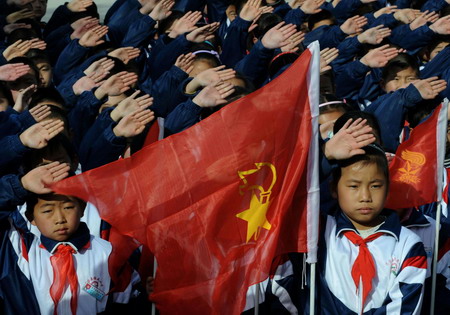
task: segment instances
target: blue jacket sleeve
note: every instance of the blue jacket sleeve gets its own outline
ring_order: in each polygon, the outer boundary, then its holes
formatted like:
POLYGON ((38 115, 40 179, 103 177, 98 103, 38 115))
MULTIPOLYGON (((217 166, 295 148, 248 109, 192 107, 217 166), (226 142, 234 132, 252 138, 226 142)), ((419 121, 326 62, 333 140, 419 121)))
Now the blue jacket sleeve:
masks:
POLYGON ((165 71, 169 70, 179 56, 187 51, 190 44, 185 35, 181 35, 176 38, 167 44, 162 44, 158 46, 158 50, 156 52, 156 47, 148 60, 150 72, 150 78, 154 81, 160 77, 165 71))
POLYGON ((116 160, 124 153, 127 143, 126 138, 114 136, 113 129, 116 124, 111 118, 110 115, 112 109, 108 109, 103 112, 96 120, 95 122, 86 134, 80 146, 80 152, 79 154, 80 162, 83 172, 106 164, 116 160))
POLYGON ((341 67, 341 71, 337 74, 336 79, 336 96, 340 99, 351 99, 357 101, 358 99, 359 90, 362 86, 367 73, 372 69, 362 63, 358 60, 352 62, 345 64, 341 67))
POLYGON ((74 14, 73 12, 68 9, 66 5, 60 5, 53 13, 51 17, 47 23, 43 32, 44 38, 46 38, 48 34, 49 34, 61 26, 68 24, 68 23, 74 14))
MULTIPOLYGON (((13 208, 18 205, 23 203, 25 198, 27 197, 28 193, 23 187, 21 183, 18 175, 10 175, 12 174, 0 177, 0 209, 5 210, 3 209, 13 208)), ((9 215, 9 211, 5 214, 9 215)), ((2 213, 2 216, 6 213, 2 213)))
POLYGON ((164 125, 165 129, 169 131, 170 134, 174 134, 182 131, 192 126, 196 123, 200 121, 200 116, 202 108, 197 105, 189 99, 185 102, 180 104, 169 114, 165 120, 164 125))
POLYGON ((149 15, 141 15, 136 17, 136 19, 129 27, 127 33, 126 33, 121 45, 122 47, 126 47, 130 46, 135 47, 139 47, 144 45, 149 42, 150 39, 154 37, 155 31, 156 22, 149 15))
POLYGON ((407 24, 396 27, 396 28, 392 30, 392 34, 389 38, 392 43, 397 45, 408 50, 410 53, 414 53, 428 44, 433 38, 435 34, 427 25, 418 28, 413 31, 412 32, 408 24, 407 24), (414 40, 410 39, 414 38, 414 40))
POLYGON ((165 117, 171 112, 172 112, 177 105, 185 101, 186 101, 186 97, 181 91, 180 85, 188 78, 188 74, 179 68, 174 65, 170 70, 165 72, 158 80, 156 80, 152 87, 152 94, 154 101, 151 107, 157 117, 165 117))
POLYGON ((26 129, 36 123, 35 119, 31 115, 29 111, 27 110, 19 114, 19 113, 12 109, 8 110, 0 113, 0 138, 4 136, 11 135, 18 133, 26 129))
POLYGON ((11 173, 11 170, 17 170, 19 167, 24 156, 26 152, 30 151, 30 149, 24 146, 20 140, 19 135, 12 135, 0 139, 0 146, 2 149, 2 153, 0 156, 0 174, 4 174, 11 173))
POLYGON ((221 55, 220 55, 222 63, 228 67, 233 68, 246 54, 246 49, 248 33, 248 29, 252 22, 244 20, 237 16, 230 25, 227 30, 223 43, 223 47, 221 55))
POLYGON ((422 6, 421 11, 423 12, 427 10, 431 12, 436 12, 441 10, 447 6, 449 4, 444 0, 429 0, 422 6))
POLYGON ((71 41, 70 36, 73 30, 69 25, 63 25, 58 28, 47 35, 46 40, 47 46, 46 50, 50 58, 52 65, 56 64, 59 56, 64 49, 71 41))
POLYGON ((407 87, 380 97, 364 110, 367 112, 374 114, 378 120, 380 126, 382 126, 381 135, 383 146, 388 152, 395 152, 399 144, 399 137, 403 127, 405 118, 408 108, 415 106, 418 102, 422 101, 422 97, 416 87, 412 83, 407 87))
POLYGON ((259 40, 253 47, 248 55, 247 55, 235 66, 235 70, 250 79, 255 85, 257 87, 261 86, 266 79, 268 75, 268 66, 274 55, 274 50, 265 48, 259 40))
POLYGON ((351 62, 358 53, 362 46, 362 45, 358 40, 356 36, 354 37, 349 37, 340 43, 337 48, 339 52, 338 56, 331 64, 335 75, 339 74, 345 67, 347 63, 351 62))
POLYGON ((143 6, 136 0, 126 0, 110 17, 107 25, 109 28, 107 35, 109 40, 116 46, 120 46, 127 32, 130 25, 135 21, 142 15, 138 10, 143 6))
POLYGON ((54 68, 53 77, 55 84, 59 84, 67 73, 73 70, 84 60, 85 56, 89 50, 89 48, 84 47, 79 44, 78 40, 72 40, 66 47, 62 52, 58 59, 58 60, 54 68))
POLYGON ((442 75, 445 70, 450 68, 450 46, 448 46, 445 48, 436 55, 432 60, 425 64, 424 68, 420 71, 420 77, 423 78, 428 78, 434 76, 442 76, 442 75))
POLYGON ((347 36, 340 28, 339 26, 333 25, 334 26, 323 25, 306 34, 304 42, 304 45, 307 46, 314 41, 317 40, 319 41, 321 49, 337 47, 347 36))
POLYGON ((82 140, 89 129, 95 121, 100 109, 101 105, 106 101, 105 99, 99 100, 96 98, 93 91, 86 91, 80 95, 77 103, 74 107, 69 113, 68 117, 71 128, 73 132, 73 142, 76 148, 78 149, 82 140))
POLYGON ((303 12, 300 8, 296 8, 298 9, 293 9, 288 12, 287 13, 284 18, 284 21, 289 24, 294 24, 298 26, 299 27, 305 22, 308 16, 307 14, 303 12))

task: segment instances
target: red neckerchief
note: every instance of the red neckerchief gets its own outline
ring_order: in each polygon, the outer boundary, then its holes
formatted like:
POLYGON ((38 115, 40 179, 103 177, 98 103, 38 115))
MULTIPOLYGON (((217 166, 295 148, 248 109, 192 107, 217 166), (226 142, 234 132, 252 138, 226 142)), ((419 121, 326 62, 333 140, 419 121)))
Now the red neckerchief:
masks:
POLYGON ((343 231, 344 236, 348 238, 353 244, 359 247, 359 252, 357 257, 352 267, 351 272, 357 291, 359 287, 360 279, 362 280, 363 292, 362 311, 364 308, 365 302, 368 295, 372 288, 372 280, 374 277, 376 272, 374 263, 373 258, 370 252, 367 247, 367 243, 372 241, 383 235, 385 233, 379 232, 373 234, 364 239, 359 235, 353 231, 343 231))

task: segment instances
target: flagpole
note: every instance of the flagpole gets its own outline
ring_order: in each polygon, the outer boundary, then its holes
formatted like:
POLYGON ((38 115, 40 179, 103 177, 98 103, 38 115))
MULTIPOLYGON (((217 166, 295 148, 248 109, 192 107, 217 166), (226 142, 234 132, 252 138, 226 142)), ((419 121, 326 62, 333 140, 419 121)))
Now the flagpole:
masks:
POLYGON ((259 315, 259 300, 260 288, 259 283, 256 284, 255 293, 255 298, 254 303, 255 301, 254 313, 255 315, 259 315))
POLYGON ((310 283, 310 309, 309 313, 310 315, 314 315, 315 311, 315 285, 316 279, 315 281, 316 275, 316 263, 311 263, 310 266, 311 270, 310 283))
POLYGON ((436 221, 436 231, 434 249, 433 253, 432 274, 432 287, 430 309, 430 314, 434 314, 435 304, 436 288, 437 266, 438 257, 439 241, 440 224, 441 218, 441 204, 439 201, 437 206, 436 221))
MULTIPOLYGON (((157 267, 157 262, 155 256, 154 259, 153 274, 153 278, 155 279, 157 267)), ((152 315, 156 315, 156 307, 154 302, 152 302, 152 308, 151 313, 152 315)))

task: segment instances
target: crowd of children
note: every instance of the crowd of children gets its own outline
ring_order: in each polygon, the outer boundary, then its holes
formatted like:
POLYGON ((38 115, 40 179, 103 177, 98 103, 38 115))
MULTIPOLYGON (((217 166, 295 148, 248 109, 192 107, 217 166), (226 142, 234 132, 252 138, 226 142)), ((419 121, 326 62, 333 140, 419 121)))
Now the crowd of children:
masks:
MULTIPOLYGON (((74 197, 54 194, 48 186, 62 179, 131 155, 149 141, 148 131, 158 124, 165 137, 183 131, 233 101, 254 91, 274 79, 295 61, 310 42, 319 41, 321 49, 320 73, 321 209, 323 218, 315 296, 317 314, 428 314, 430 309, 432 254, 438 250, 435 314, 450 314, 450 218, 447 209, 448 189, 443 190, 443 211, 439 248, 434 247, 436 203, 394 211, 384 207, 389 188, 389 164, 399 145, 450 93, 450 0, 115 0, 101 22, 94 0, 72 0, 58 7, 46 23, 41 20, 46 12, 47 0, 0 0, 0 195, 0 313, 5 314, 41 314, 150 313, 147 294, 152 290, 152 279, 140 279, 138 273, 141 250, 137 247, 127 261, 119 261, 110 242, 109 224, 100 219, 95 206, 74 197)), ((301 254, 291 254, 279 265, 268 283, 261 284, 260 313, 309 313, 310 276, 301 254)), ((450 144, 446 144, 446 161, 437 168, 450 168, 450 144)), ((254 304, 248 303, 244 313, 252 313, 254 304)))

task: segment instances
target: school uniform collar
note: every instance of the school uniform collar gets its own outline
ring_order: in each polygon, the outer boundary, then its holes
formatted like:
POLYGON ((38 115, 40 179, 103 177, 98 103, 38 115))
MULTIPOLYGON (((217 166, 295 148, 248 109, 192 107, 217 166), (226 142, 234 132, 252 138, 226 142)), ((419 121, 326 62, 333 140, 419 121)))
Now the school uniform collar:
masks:
POLYGON ((430 226, 431 224, 423 214, 415 209, 413 209, 408 219, 402 222, 402 225, 408 228, 413 227, 423 227, 430 226))
POLYGON ((77 252, 84 248, 89 244, 90 238, 90 232, 87 226, 84 222, 80 222, 78 230, 67 240, 63 242, 59 242, 46 237, 41 234, 40 238, 41 242, 41 246, 48 250, 52 255, 56 249, 60 244, 67 245, 71 246, 77 252))
MULTIPOLYGON (((380 226, 377 232, 382 232, 390 235, 394 237, 398 241, 400 236, 401 226, 399 218, 395 211, 387 209, 384 209, 381 214, 382 215, 386 216, 384 223, 380 226)), ((336 239, 339 235, 345 231, 353 231, 358 234, 359 234, 357 230, 353 225, 346 215, 339 208, 335 215, 336 225, 336 239)))

